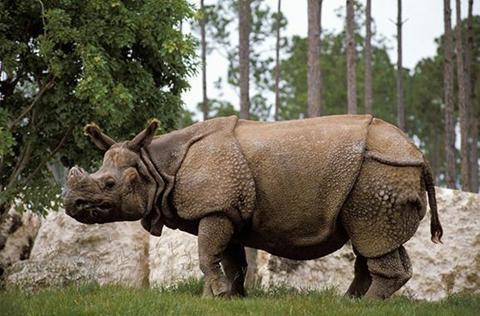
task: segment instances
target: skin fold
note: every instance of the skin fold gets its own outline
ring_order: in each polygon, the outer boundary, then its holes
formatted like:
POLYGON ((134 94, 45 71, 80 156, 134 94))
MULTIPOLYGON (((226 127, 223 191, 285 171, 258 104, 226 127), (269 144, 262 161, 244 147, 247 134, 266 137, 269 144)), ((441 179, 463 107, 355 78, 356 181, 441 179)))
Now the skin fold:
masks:
POLYGON ((87 125, 85 131, 99 148, 105 152, 103 166, 91 175, 76 166, 69 171, 65 199, 65 213, 86 224, 141 220, 143 227, 153 235, 160 236, 164 226, 198 235, 199 266, 205 277, 204 296, 245 296, 244 283, 246 269, 245 246, 264 250, 279 256, 300 260, 319 258, 335 251, 351 240, 356 256, 355 275, 346 295, 358 297, 388 298, 408 281, 412 274, 410 260, 403 244, 413 236, 427 210, 427 195, 431 210, 432 241, 439 242, 443 232, 438 217, 431 171, 422 154, 403 132, 392 125, 368 115, 338 115, 311 119, 270 123, 239 120, 235 117, 217 118, 198 123, 181 130, 154 137, 159 122, 154 120, 131 141, 116 142, 105 134, 95 125, 87 125))

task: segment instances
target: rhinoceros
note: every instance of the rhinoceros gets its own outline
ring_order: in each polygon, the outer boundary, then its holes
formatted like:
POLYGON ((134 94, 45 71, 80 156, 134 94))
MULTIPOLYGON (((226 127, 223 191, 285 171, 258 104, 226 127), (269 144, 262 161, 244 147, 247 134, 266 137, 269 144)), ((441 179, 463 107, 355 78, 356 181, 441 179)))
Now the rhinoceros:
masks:
POLYGON ((210 119, 174 132, 154 137, 159 124, 156 119, 130 141, 116 142, 93 124, 86 125, 85 131, 99 148, 105 152, 102 168, 90 175, 78 166, 68 172, 64 204, 66 213, 81 222, 86 224, 140 220, 145 229, 159 237, 164 226, 198 236, 199 266, 205 277, 204 296, 243 296, 246 263, 244 247, 261 249, 278 256, 300 260, 319 258, 339 249, 350 239, 356 256, 354 277, 346 295, 357 297, 387 298, 404 285, 412 275, 411 263, 403 244, 413 236, 426 212, 427 196, 430 204, 432 241, 440 242, 443 232, 438 216, 431 169, 420 151, 400 129, 370 115, 340 115, 278 122, 257 122, 239 119, 235 116, 210 119))

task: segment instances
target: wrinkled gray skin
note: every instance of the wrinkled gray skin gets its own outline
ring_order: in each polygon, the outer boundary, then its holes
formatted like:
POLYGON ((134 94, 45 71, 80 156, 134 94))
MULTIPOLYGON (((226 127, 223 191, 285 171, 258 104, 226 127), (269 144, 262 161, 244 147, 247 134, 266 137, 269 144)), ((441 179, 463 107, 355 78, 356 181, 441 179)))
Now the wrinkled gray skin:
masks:
POLYGON ((159 122, 154 121, 131 141, 117 143, 90 124, 84 129, 97 146, 105 152, 103 166, 91 175, 77 167, 70 169, 65 196, 65 212, 84 224, 142 220, 142 224, 150 233, 160 236, 163 225, 197 235, 200 267, 205 276, 204 296, 244 295, 244 278, 247 265, 244 246, 262 249, 279 256, 300 260, 322 257, 340 248, 350 239, 356 255, 355 276, 347 294, 356 297, 388 298, 411 278, 411 263, 402 244, 412 237, 425 213, 427 191, 432 212, 431 225, 433 242, 441 241, 442 231, 437 212, 431 172, 422 155, 403 133, 391 125, 370 116, 353 116, 345 115, 276 123, 261 123, 239 120, 235 117, 212 119, 175 132, 153 138, 159 122))

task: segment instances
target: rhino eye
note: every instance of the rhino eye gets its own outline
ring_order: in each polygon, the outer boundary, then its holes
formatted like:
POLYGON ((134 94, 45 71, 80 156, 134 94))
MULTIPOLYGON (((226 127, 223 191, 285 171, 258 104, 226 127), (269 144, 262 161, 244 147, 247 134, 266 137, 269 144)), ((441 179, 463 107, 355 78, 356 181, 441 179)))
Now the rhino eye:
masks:
POLYGON ((112 179, 107 179, 105 182, 105 188, 110 189, 114 187, 115 185, 115 181, 112 179))

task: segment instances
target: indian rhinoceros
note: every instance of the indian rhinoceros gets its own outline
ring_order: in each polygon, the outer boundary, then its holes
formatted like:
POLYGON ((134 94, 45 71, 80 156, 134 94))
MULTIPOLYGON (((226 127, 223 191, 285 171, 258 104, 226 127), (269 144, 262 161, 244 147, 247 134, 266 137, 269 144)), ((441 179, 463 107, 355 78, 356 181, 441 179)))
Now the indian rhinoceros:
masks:
POLYGON ((419 149, 398 128, 370 115, 341 115, 299 120, 276 122, 257 122, 239 119, 235 116, 211 119, 171 133, 154 137, 159 122, 154 120, 132 140, 118 143, 106 135, 94 124, 87 125, 85 131, 99 148, 105 152, 103 166, 91 175, 76 166, 69 170, 64 204, 67 214, 86 224, 140 220, 144 228, 159 237, 163 226, 184 231, 198 236, 199 265, 205 277, 204 296, 244 295, 244 277, 246 269, 245 246, 264 250, 275 255, 300 260, 319 258, 338 250, 350 239, 356 255, 354 279, 348 290, 347 295, 387 298, 405 284, 412 275, 411 264, 403 244, 413 236, 426 212, 426 192, 430 203, 432 241, 439 242, 443 234, 437 211, 431 170, 419 149))

